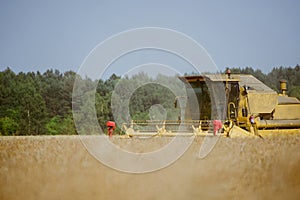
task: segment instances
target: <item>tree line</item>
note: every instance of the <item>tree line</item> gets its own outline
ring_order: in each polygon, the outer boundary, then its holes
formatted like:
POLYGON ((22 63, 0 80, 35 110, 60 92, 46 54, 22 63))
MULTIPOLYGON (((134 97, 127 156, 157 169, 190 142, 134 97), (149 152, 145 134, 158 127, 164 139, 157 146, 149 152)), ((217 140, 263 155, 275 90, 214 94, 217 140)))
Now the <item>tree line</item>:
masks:
MULTIPOLYGON (((78 76, 74 71, 69 71, 62 73, 58 70, 49 69, 44 73, 36 72, 20 73, 16 74, 9 68, 0 72, 0 135, 45 135, 68 134, 76 134, 72 111, 72 99, 73 85, 75 80, 78 76)), ((165 84, 173 85, 175 89, 183 87, 172 83, 176 77, 166 79, 162 74, 153 79, 146 74, 141 73, 129 78, 128 77, 122 78, 114 74, 110 76, 107 80, 94 80, 80 77, 86 85, 92 85, 97 84, 95 98, 95 104, 97 119, 102 129, 105 129, 105 122, 109 120, 114 120, 114 116, 112 110, 117 108, 118 112, 125 112, 123 98, 125 98, 129 87, 133 90, 130 97, 127 102, 131 119, 151 119, 151 110, 159 119, 159 115, 165 115, 169 119, 175 119, 179 110, 174 108, 174 102, 175 96, 169 88, 162 86, 165 84), (138 85, 140 80, 156 81, 163 84, 146 84, 134 90, 135 85, 138 85), (163 105, 164 110, 152 106, 158 104, 163 105), (114 108, 110 107, 115 101, 114 108), (115 94, 113 92, 116 87, 115 94), (158 112, 163 111, 163 113, 158 112)), ((231 68, 232 73, 252 74, 261 81, 276 91, 280 92, 279 80, 283 79, 287 80, 288 86, 287 94, 296 97, 300 100, 300 65, 293 67, 281 67, 273 68, 271 72, 265 74, 259 69, 255 70, 251 67, 241 68, 231 68)), ((123 121, 129 120, 128 115, 119 115, 124 118, 123 121)))

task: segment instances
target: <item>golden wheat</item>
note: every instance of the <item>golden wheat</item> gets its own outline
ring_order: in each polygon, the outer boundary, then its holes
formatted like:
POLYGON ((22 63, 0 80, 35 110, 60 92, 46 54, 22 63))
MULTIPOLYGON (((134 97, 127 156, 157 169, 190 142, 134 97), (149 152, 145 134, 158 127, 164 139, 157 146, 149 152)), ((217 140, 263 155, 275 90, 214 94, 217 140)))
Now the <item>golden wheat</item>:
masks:
MULTIPOLYGON (((82 144, 78 136, 52 136, 0 137, 0 199, 71 199, 138 199, 259 199, 298 199, 300 195, 300 134, 297 130, 293 135, 282 132, 271 134, 264 133, 264 139, 258 138, 220 138, 215 147, 209 155, 203 159, 198 159, 199 149, 204 137, 197 137, 192 145, 184 155, 172 165, 161 170, 150 173, 140 174, 129 174, 110 169, 99 162, 89 154, 82 144)), ((147 139, 113 137, 112 141, 121 147, 141 152, 150 151, 166 144, 171 138, 159 137, 147 139)))

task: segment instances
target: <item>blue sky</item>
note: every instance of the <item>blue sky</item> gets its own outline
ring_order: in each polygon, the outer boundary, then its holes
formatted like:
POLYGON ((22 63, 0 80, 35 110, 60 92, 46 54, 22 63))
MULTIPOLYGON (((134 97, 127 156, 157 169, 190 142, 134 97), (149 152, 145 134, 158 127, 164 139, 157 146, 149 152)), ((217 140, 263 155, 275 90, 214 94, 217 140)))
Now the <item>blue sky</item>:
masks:
MULTIPOLYGON (((29 0, 25 1, 0 0, 0 71, 10 66, 15 72, 24 71, 38 71, 43 72, 47 69, 52 68, 62 71, 72 70, 77 71, 85 58, 95 46, 110 36, 129 29, 143 27, 162 27, 176 30, 186 34, 193 38, 205 48, 213 59, 220 70, 229 67, 244 67, 248 66, 268 72, 274 67, 285 66, 294 66, 300 63, 300 19, 299 15, 300 1, 296 0, 255 0, 251 1, 237 0, 162 1, 116 1, 112 0, 88 1, 29 0)), ((144 60, 139 58, 144 55, 140 55, 135 58, 141 60, 137 63, 150 62, 155 56, 157 62, 159 56, 153 55, 144 60)), ((118 74, 118 65, 112 71, 118 74)), ((135 64, 132 57, 130 62, 135 64)))

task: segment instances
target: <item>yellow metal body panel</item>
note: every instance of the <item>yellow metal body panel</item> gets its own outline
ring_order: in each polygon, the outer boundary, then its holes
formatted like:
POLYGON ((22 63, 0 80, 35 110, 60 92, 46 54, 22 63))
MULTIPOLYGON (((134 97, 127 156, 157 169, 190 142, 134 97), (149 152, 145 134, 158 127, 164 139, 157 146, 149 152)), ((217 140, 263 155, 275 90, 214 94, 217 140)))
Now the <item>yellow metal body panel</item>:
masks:
POLYGON ((274 109, 277 104, 278 100, 278 95, 275 93, 268 94, 268 93, 263 94, 261 93, 249 93, 248 95, 249 109, 251 113, 271 113, 274 109))
POLYGON ((282 105, 278 105, 275 107, 275 111, 273 115, 274 119, 287 119, 285 120, 294 119, 300 119, 300 104, 284 104, 282 105))

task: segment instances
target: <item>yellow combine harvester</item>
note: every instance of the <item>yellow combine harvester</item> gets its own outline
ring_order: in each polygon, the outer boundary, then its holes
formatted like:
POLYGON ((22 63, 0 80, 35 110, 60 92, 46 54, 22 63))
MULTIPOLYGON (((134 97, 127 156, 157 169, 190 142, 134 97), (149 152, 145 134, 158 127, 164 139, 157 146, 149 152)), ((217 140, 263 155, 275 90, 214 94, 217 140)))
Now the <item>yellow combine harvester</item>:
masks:
POLYGON ((135 127, 139 127, 146 125, 154 128, 147 132, 151 135, 196 135, 205 135, 214 133, 216 130, 215 120, 221 121, 223 125, 222 132, 229 137, 231 133, 235 132, 252 135, 259 135, 259 130, 264 129, 287 129, 300 128, 300 101, 294 97, 290 97, 286 94, 287 86, 285 80, 281 80, 280 85, 283 93, 279 94, 251 75, 237 74, 228 74, 214 74, 178 77, 185 83, 187 96, 176 97, 174 105, 180 107, 184 114, 174 121, 132 121, 131 124, 124 124, 123 126, 128 135, 147 135, 146 131, 137 131, 135 127))

